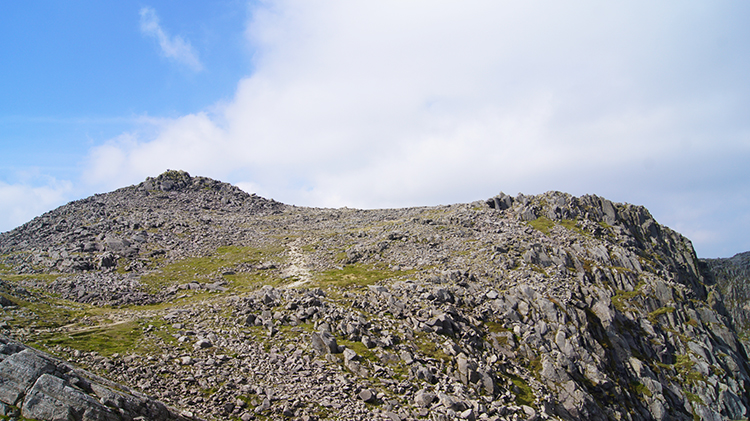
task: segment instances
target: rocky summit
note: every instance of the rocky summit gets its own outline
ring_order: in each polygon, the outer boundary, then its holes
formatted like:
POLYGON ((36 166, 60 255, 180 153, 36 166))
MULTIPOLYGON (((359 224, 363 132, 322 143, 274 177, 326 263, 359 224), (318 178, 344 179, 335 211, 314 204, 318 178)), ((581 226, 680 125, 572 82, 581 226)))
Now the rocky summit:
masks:
POLYGON ((201 419, 206 420, 701 420, 747 419, 750 411, 750 366, 748 362, 748 254, 728 259, 698 260, 689 239, 656 222, 645 208, 590 195, 575 197, 558 191, 532 196, 503 194, 473 203, 399 209, 325 209, 293 206, 247 194, 234 186, 181 171, 169 171, 139 184, 69 203, 0 236, 0 416, 6 419, 89 420, 201 419))

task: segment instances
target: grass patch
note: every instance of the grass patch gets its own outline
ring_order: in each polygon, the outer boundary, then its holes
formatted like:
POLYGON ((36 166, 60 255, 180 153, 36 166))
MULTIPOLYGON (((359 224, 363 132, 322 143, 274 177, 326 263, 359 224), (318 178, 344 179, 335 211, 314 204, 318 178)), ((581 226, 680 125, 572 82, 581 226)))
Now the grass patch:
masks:
POLYGON ((52 329, 69 324, 78 317, 89 315, 88 312, 94 308, 91 306, 60 299, 49 298, 33 302, 5 296, 17 304, 22 311, 16 312, 8 322, 35 329, 52 329))
POLYGON ((361 342, 357 341, 357 342, 344 339, 338 339, 337 337, 337 342, 339 345, 343 345, 350 349, 354 351, 361 357, 366 360, 373 362, 377 362, 379 361, 376 355, 361 342))
POLYGON ((376 268, 371 265, 359 264, 352 264, 340 269, 324 271, 320 273, 314 283, 318 286, 333 286, 342 288, 351 287, 359 287, 371 285, 383 280, 399 275, 409 274, 411 271, 404 271, 398 272, 390 270, 376 268))
POLYGON ((527 224, 533 228, 547 235, 548 235, 552 228, 556 225, 555 222, 543 216, 531 221, 527 221, 527 224))
POLYGON ((63 276, 63 274, 57 273, 42 273, 38 274, 3 274, 3 280, 13 282, 32 280, 42 281, 48 283, 55 281, 58 277, 63 276))
POLYGON ((642 281, 636 285, 633 291, 629 291, 617 290, 615 295, 611 297, 611 301, 613 305, 618 311, 623 312, 627 311, 626 305, 626 301, 631 299, 641 294, 640 289, 646 284, 642 281))
POLYGON ((646 395, 644 396, 652 397, 652 393, 646 386, 639 382, 634 382, 630 384, 637 395, 642 396, 646 395))
POLYGON ((690 359, 689 355, 676 355, 676 361, 673 367, 677 372, 684 382, 688 382, 694 384, 700 381, 705 382, 705 377, 700 373, 694 370, 695 363, 690 359))
POLYGON ((303 245, 300 249, 305 252, 310 253, 312 253, 316 251, 317 250, 317 246, 314 244, 305 244, 307 245, 303 245))
POLYGON ((546 217, 542 216, 532 221, 527 221, 526 223, 533 228, 547 235, 556 225, 560 225, 568 230, 576 232, 582 235, 586 235, 586 232, 577 225, 578 221, 569 219, 563 219, 559 221, 553 221, 546 217))
POLYGON ((130 353, 136 350, 142 350, 146 349, 141 340, 143 336, 143 331, 138 322, 130 321, 107 326, 94 328, 83 331, 53 336, 46 339, 41 339, 36 342, 47 347, 58 346, 68 347, 82 351, 87 352, 95 351, 101 355, 106 356, 110 356, 115 353, 125 354, 130 353))
POLYGON ((505 328, 503 324, 495 322, 485 322, 484 324, 486 325, 489 332, 490 333, 503 333, 501 332, 512 331, 509 329, 505 328))
POLYGON ((529 360, 527 368, 533 373, 538 375, 542 371, 543 367, 541 362, 541 358, 542 357, 538 356, 534 358, 530 360, 529 360))
POLYGON ((428 357, 445 361, 450 361, 451 357, 443 351, 443 349, 431 338, 424 332, 415 332, 414 345, 418 348, 419 352, 428 357))
POLYGON ((516 404, 521 405, 533 406, 534 400, 535 402, 535 397, 531 388, 523 379, 517 376, 512 374, 508 374, 512 382, 516 387, 514 391, 516 395, 516 404))
POLYGON ((547 272, 540 266, 535 264, 531 264, 529 267, 535 272, 536 272, 546 277, 547 276, 548 276, 547 272))
POLYGON ((569 230, 572 231, 576 232, 582 235, 586 235, 586 232, 577 225, 578 221, 576 220, 566 219, 564 219, 559 222, 560 225, 569 230))
POLYGON ((684 392, 687 399, 692 403, 704 406, 705 404, 701 397, 688 391, 682 391, 684 392))
MULTIPOLYGON (((243 263, 255 265, 269 257, 276 256, 282 252, 283 248, 277 247, 262 249, 234 246, 224 246, 218 248, 213 254, 203 257, 188 258, 166 265, 157 271, 143 276, 140 281, 151 291, 155 292, 167 287, 184 283, 205 281, 212 276, 219 275, 218 271, 223 268, 230 268, 243 263)), ((235 279, 248 281, 242 277, 248 274, 241 274, 241 276, 235 275, 235 279)))
POLYGON ((282 279, 279 278, 269 273, 259 272, 257 273, 239 273, 232 275, 225 275, 223 278, 229 282, 232 288, 236 293, 253 291, 262 285, 271 285, 275 287, 282 284, 282 279))
POLYGON ((648 319, 652 324, 656 324, 657 321, 659 316, 666 314, 671 313, 675 311, 675 307, 667 306, 666 307, 662 307, 656 310, 649 313, 648 315, 648 319))

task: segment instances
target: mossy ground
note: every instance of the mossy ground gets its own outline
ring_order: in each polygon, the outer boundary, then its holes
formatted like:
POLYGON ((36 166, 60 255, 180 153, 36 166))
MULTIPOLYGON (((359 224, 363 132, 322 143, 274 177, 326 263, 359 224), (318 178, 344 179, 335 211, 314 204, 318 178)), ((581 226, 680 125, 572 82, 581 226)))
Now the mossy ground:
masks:
MULTIPOLYGON (((242 264, 256 265, 266 260, 278 259, 283 251, 282 247, 257 248, 233 246, 224 246, 217 249, 213 254, 203 257, 188 258, 166 265, 160 269, 141 277, 141 282, 150 292, 156 292, 167 287, 190 282, 213 282, 215 277, 224 276, 219 271, 223 269, 230 269, 242 264)), ((226 279, 243 286, 260 281, 262 277, 255 274, 240 273, 233 275, 226 275, 226 279)))
POLYGON ((95 351, 104 356, 110 356, 116 353, 131 353, 145 347, 143 340, 143 329, 137 321, 126 321, 112 324, 108 326, 96 327, 72 333, 60 333, 49 335, 42 335, 33 343, 48 348, 56 346, 68 347, 87 352, 95 351))
POLYGON ((421 353, 429 357, 445 361, 450 361, 451 357, 447 354, 444 351, 429 334, 422 332, 415 332, 415 337, 414 344, 421 353))
POLYGON ((531 388, 526 381, 522 379, 522 378, 512 374, 508 374, 511 381, 516 387, 515 393, 516 395, 516 404, 522 405, 533 406, 535 400, 535 396, 531 388))
POLYGON ((319 273, 314 281, 310 286, 328 287, 351 288, 363 287, 376 284, 377 282, 397 276, 404 275, 411 273, 407 271, 401 272, 391 270, 377 267, 373 265, 357 264, 351 264, 339 269, 330 270, 319 273))
POLYGON ((571 231, 576 232, 584 236, 586 232, 577 225, 578 221, 569 219, 564 219, 556 221, 551 220, 548 218, 543 216, 534 220, 528 221, 527 220, 527 224, 537 230, 547 235, 548 235, 555 226, 559 225, 571 231))

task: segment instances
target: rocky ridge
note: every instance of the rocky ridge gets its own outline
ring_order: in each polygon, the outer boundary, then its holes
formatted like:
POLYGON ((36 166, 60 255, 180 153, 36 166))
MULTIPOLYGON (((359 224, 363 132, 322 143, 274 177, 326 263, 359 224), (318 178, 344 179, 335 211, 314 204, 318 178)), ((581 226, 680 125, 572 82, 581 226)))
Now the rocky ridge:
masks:
POLYGON ((0 291, 5 335, 46 349, 71 362, 176 407, 189 415, 209 419, 587 419, 747 419, 750 381, 746 348, 734 327, 739 318, 724 307, 725 291, 712 264, 699 262, 688 239, 656 222, 644 207, 615 203, 593 195, 577 197, 555 191, 535 196, 501 194, 485 201, 446 206, 375 210, 305 208, 286 205, 247 194, 228 184, 173 170, 137 185, 70 203, 0 236, 0 291), (98 337, 121 339, 122 346, 94 340, 98 337))
POLYGON ((740 338, 745 345, 746 349, 750 349, 748 346, 750 337, 750 252, 744 252, 727 259, 706 259, 702 260, 704 278, 710 283, 716 285, 718 294, 715 298, 716 301, 721 301, 740 335, 740 338))

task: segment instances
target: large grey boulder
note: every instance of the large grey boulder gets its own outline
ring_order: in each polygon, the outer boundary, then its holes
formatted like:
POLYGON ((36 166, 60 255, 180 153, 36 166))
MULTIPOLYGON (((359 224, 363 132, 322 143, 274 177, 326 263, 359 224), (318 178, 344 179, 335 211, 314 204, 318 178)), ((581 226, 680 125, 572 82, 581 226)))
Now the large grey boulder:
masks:
MULTIPOLYGON (((16 352, 0 361, 0 401, 10 405, 17 405, 27 391, 41 375, 54 372, 55 367, 51 361, 41 357, 30 349, 24 349, 19 352, 16 352)), ((15 347, 9 346, 5 346, 3 351, 13 351, 15 347)))
POLYGON ((79 390, 73 388, 62 379, 48 374, 42 374, 25 397, 22 408, 22 416, 30 419, 47 420, 73 420, 78 419, 96 421, 116 421, 120 418, 108 408, 92 397, 79 390))
POLYGON ((131 391, 125 386, 115 384, 86 371, 76 369, 53 357, 0 336, 0 415, 17 415, 19 407, 21 417, 43 421, 113 421, 137 419, 182 420, 187 419, 159 402, 131 391))
POLYGON ((320 355, 329 354, 334 354, 339 352, 339 347, 337 343, 336 338, 330 333, 325 331, 318 333, 313 333, 311 336, 311 345, 313 349, 316 353, 320 355))

